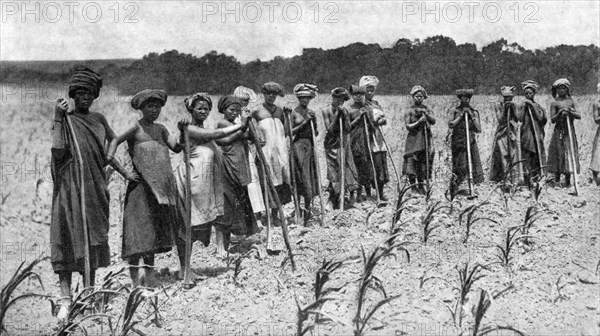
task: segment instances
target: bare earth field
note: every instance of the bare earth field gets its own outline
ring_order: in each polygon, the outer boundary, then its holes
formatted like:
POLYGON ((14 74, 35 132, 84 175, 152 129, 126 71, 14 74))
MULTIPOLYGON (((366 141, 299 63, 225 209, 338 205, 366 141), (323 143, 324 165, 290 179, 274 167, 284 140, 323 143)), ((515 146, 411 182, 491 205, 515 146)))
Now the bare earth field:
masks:
MULTIPOLYGON (((598 265, 600 258, 600 188, 591 183, 589 165, 592 139, 597 127, 592 121, 591 106, 597 96, 574 96, 575 104, 585 117, 576 124, 581 156, 580 196, 571 196, 572 190, 544 186, 538 203, 525 188, 505 198, 488 181, 477 187, 479 197, 474 200, 459 198, 452 212, 443 210, 434 214, 433 225, 439 225, 424 244, 422 219, 427 206, 424 197, 410 198, 401 218, 403 224, 399 238, 409 242, 410 259, 401 253, 381 261, 373 271, 389 296, 400 296, 382 307, 370 321, 367 335, 443 335, 470 334, 474 319, 471 309, 478 301, 481 288, 492 294, 510 289, 494 299, 482 322, 486 326, 510 326, 528 335, 600 335, 600 295, 598 265), (499 264, 497 244, 503 244, 508 227, 523 224, 526 209, 535 204, 541 216, 530 229, 531 243, 515 245, 508 267, 499 264), (457 268, 467 263, 490 264, 467 296, 461 328, 454 323, 451 312, 459 295, 457 268), (466 228, 459 223, 459 215, 467 206, 486 201, 476 215, 493 219, 475 222, 466 245, 464 241, 466 228)), ((361 245, 367 254, 388 238, 397 194, 394 176, 386 189, 391 201, 388 206, 377 209, 373 199, 343 213, 338 211, 326 214, 326 226, 321 228, 315 218, 310 228, 292 225, 290 235, 298 269, 292 271, 285 249, 278 255, 270 256, 264 252, 265 231, 246 239, 239 238, 230 251, 233 259, 247 253, 236 276, 234 264, 216 258, 213 243, 207 249, 196 243, 192 259, 193 269, 207 278, 191 289, 184 289, 174 276, 178 266, 176 250, 157 257, 163 288, 158 296, 160 315, 157 320, 149 303, 142 304, 134 317, 140 332, 149 335, 296 335, 297 311, 296 298, 303 306, 314 302, 315 274, 325 259, 345 261, 344 265, 332 274, 326 287, 342 287, 320 309, 337 322, 325 321, 315 325, 312 335, 352 335, 357 306, 358 281, 362 275, 361 245)), ((1 259, 0 283, 4 285, 22 261, 30 262, 42 254, 49 255, 49 232, 52 183, 49 171, 53 99, 15 95, 2 100, 0 161, 2 165, 1 259)), ((6 335, 51 335, 57 330, 57 320, 51 314, 49 299, 31 298, 21 301, 9 309, 5 317, 6 335)), ((435 96, 426 101, 439 119, 433 130, 436 153, 432 203, 450 204, 445 198, 450 166, 449 148, 445 142, 447 131, 447 110, 457 99, 447 96, 435 96)), ((122 205, 125 193, 125 181, 114 173, 110 178, 112 266, 98 271, 98 279, 127 265, 120 258, 122 205)), ((408 96, 375 97, 385 106, 391 123, 384 131, 396 166, 400 171, 406 134, 401 111, 409 102, 408 96)), ((127 97, 105 95, 95 102, 91 109, 104 113, 118 134, 139 117, 129 106, 127 97)), ((472 105, 481 111, 483 131, 477 138, 484 167, 487 174, 496 121, 490 105, 500 97, 476 96, 472 105)), ((59 296, 58 279, 47 260, 36 268, 44 285, 43 289, 33 281, 24 283, 15 294, 29 292, 59 296)), ((181 97, 170 97, 159 120, 175 133, 177 119, 185 114, 181 97)), ((108 335, 108 325, 88 320, 84 325, 90 335, 108 335)), ((125 295, 108 303, 108 314, 121 315, 125 302, 125 295)), ((371 288, 365 302, 370 306, 382 298, 381 292, 371 288)), ((324 97, 310 104, 315 110, 328 102, 324 97)), ((125 148, 120 148, 118 157, 129 164, 125 148)), ((550 106, 551 96, 539 96, 543 106, 550 106)), ((546 145, 550 139, 553 125, 546 125, 546 145)), ((509 330, 492 335, 513 335, 509 330)), ((284 99, 292 104, 295 98, 288 96, 284 99)), ((280 231, 276 237, 283 247, 280 231)), ((173 166, 181 159, 174 155, 173 166)), ((122 283, 129 283, 128 277, 122 277, 122 283)), ((221 116, 213 111, 212 120, 221 116)), ((324 178, 325 161, 321 158, 324 178)))

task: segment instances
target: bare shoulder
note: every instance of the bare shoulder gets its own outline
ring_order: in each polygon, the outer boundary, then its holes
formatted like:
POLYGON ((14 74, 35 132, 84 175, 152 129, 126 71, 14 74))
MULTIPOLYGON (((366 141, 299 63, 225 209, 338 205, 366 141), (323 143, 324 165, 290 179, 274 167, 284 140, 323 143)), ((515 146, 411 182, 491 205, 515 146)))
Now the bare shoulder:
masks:
POLYGON ((233 125, 232 123, 225 119, 218 120, 216 128, 224 128, 233 125))

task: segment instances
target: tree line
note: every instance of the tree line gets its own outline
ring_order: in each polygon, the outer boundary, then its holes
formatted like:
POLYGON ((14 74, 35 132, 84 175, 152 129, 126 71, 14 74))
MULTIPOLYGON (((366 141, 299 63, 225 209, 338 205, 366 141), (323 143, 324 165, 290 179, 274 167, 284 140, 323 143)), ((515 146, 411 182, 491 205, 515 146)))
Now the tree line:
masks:
MULTIPOLYGON (((199 89, 214 94, 230 93, 238 84, 258 89, 263 82, 277 81, 290 91, 296 83, 315 83, 324 93, 340 85, 347 86, 358 81, 361 75, 369 74, 377 76, 380 80, 378 92, 382 94, 407 94, 412 86, 418 84, 424 86, 430 94, 452 94, 456 88, 474 88, 478 94, 497 94, 501 85, 517 85, 528 78, 540 83, 543 92, 547 92, 552 82, 558 78, 565 77, 571 81, 574 94, 595 93, 599 75, 600 49, 594 45, 561 45, 538 50, 528 50, 514 42, 510 44, 504 38, 477 49, 476 44, 468 43, 457 45, 453 39, 443 36, 434 36, 421 40, 400 39, 392 46, 386 49, 377 44, 355 43, 336 49, 305 48, 301 55, 289 58, 277 57, 269 61, 256 60, 243 64, 234 57, 213 51, 199 57, 174 50, 146 55, 141 59, 128 62, 110 62, 97 70, 103 75, 105 85, 115 85, 122 94, 133 94, 145 88, 164 88, 169 94, 182 95, 199 89)), ((0 69, 0 81, 6 83, 16 83, 28 81, 63 82, 68 80, 71 71, 46 71, 42 69, 29 69, 5 64, 0 69)))

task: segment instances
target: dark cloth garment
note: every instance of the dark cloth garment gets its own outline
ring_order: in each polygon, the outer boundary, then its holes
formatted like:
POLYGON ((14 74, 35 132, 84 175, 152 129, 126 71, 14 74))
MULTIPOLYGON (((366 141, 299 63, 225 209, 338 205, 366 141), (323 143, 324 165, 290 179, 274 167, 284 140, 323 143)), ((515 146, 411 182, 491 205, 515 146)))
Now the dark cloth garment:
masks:
POLYGON ((109 215, 109 196, 104 169, 106 162, 105 145, 108 125, 103 115, 93 112, 85 114, 76 113, 69 115, 81 154, 85 195, 85 214, 81 208, 81 183, 78 157, 73 139, 69 133, 66 122, 63 126, 64 149, 52 149, 51 167, 54 186, 53 192, 51 225, 50 232, 51 254, 51 262, 55 271, 76 271, 83 272, 84 245, 83 222, 83 216, 86 216, 88 232, 92 270, 110 265, 110 253, 108 245, 109 215))
MULTIPOLYGON (((455 176, 455 182, 459 184, 469 175, 468 165, 466 124, 465 126, 464 116, 453 128, 451 139, 452 163, 452 172, 455 176)), ((475 127, 470 117, 469 118, 469 133, 472 164, 473 183, 480 183, 484 181, 484 176, 478 148, 475 136, 475 127)), ((461 112, 457 107, 453 112, 453 116, 458 116, 461 112)))
POLYGON ((353 103, 348 108, 350 115, 352 121, 360 117, 360 112, 361 108, 367 109, 366 118, 367 116, 367 129, 366 131, 364 121, 356 123, 350 132, 350 142, 355 165, 357 169, 359 185, 371 185, 373 182, 373 168, 369 153, 370 149, 367 142, 367 131, 371 139, 374 131, 374 128, 372 122, 372 110, 368 107, 353 103))
MULTIPOLYGON (((339 121, 338 121, 329 132, 325 135, 324 146, 327 164, 327 177, 329 181, 329 192, 338 195, 341 191, 341 169, 342 165, 341 161, 340 148, 341 143, 339 121)), ((352 153, 348 133, 344 133, 344 158, 345 164, 343 164, 344 170, 344 184, 345 190, 351 192, 359 188, 357 180, 357 172, 352 153)), ((350 129, 350 124, 348 112, 345 108, 341 107, 343 112, 337 111, 333 120, 337 119, 337 113, 343 113, 345 117, 342 122, 345 132, 350 129)))
POLYGON ((129 152, 135 170, 140 177, 140 182, 129 182, 127 190, 123 215, 123 239, 122 254, 123 258, 135 257, 155 253, 161 253, 171 251, 173 244, 173 224, 178 218, 176 203, 178 197, 176 184, 170 159, 168 144, 169 131, 161 124, 138 122, 138 129, 134 139, 128 140, 129 152))
MULTIPOLYGON (((298 191, 298 195, 310 200, 318 194, 318 180, 315 162, 313 138, 311 123, 310 121, 295 134, 293 143, 294 149, 294 157, 295 179, 298 191)), ((299 106, 294 109, 294 113, 300 114, 305 121, 308 117, 308 111, 299 106)), ((298 126, 294 124, 293 127, 298 126)))
POLYGON ((162 205, 158 203, 147 183, 142 180, 141 182, 131 182, 128 184, 123 215, 122 254, 122 259, 134 258, 138 258, 144 255, 167 252, 171 250, 173 246, 173 231, 172 224, 176 223, 178 216, 174 205, 162 205))
POLYGON ((224 214, 216 221, 218 226, 221 231, 228 232, 238 235, 247 235, 251 234, 254 218, 247 187, 252 181, 250 172, 248 152, 248 145, 246 139, 239 139, 231 144, 221 146, 223 157, 223 168, 224 214))
POLYGON ((138 110, 142 108, 145 103, 149 100, 157 100, 161 102, 163 107, 164 106, 168 98, 166 91, 159 89, 147 89, 139 92, 132 97, 130 104, 132 108, 138 110))
POLYGON ((377 153, 372 153, 375 170, 376 174, 377 182, 382 183, 380 184, 385 184, 389 182, 389 172, 387 166, 387 152, 375 152, 377 153))
MULTIPOLYGON (((207 222, 206 224, 194 226, 191 227, 191 239, 192 245, 195 241, 199 241, 206 247, 210 246, 211 233, 213 224, 207 222)), ((175 242, 177 247, 178 253, 182 253, 185 249, 185 226, 183 221, 179 221, 179 225, 176 231, 175 242)), ((184 211, 183 205, 179 205, 180 211, 184 211)))
MULTIPOLYGON (((433 144, 432 133, 430 128, 426 128, 426 124, 421 124, 416 127, 410 130, 409 131, 406 140, 405 145, 405 149, 403 154, 405 158, 411 156, 412 154, 426 150, 426 138, 430 153, 433 152, 433 144)), ((408 113, 411 113, 409 123, 412 124, 418 121, 426 110, 430 110, 425 106, 418 107, 413 105, 408 113)))
POLYGON ((68 91, 69 98, 73 98, 75 93, 77 89, 81 88, 92 91, 97 99, 98 98, 100 90, 103 84, 102 78, 100 74, 84 66, 76 66, 75 71, 71 78, 71 80, 68 91))
POLYGON ((427 179, 431 179, 434 155, 433 151, 429 153, 429 169, 427 169, 426 153, 423 149, 422 151, 414 152, 412 154, 404 156, 403 167, 403 175, 415 176, 420 182, 427 179))
POLYGON ((598 127, 594 138, 592 148, 592 152, 590 164, 590 169, 594 172, 600 172, 600 127, 598 127))
MULTIPOLYGON (((557 174, 574 173, 573 165, 570 158, 570 150, 571 152, 569 133, 567 126, 567 117, 559 117, 555 125, 548 152, 548 171, 557 174)), ((576 172, 580 173, 580 166, 578 148, 578 143, 573 122, 574 118, 570 117, 571 128, 571 132, 573 139, 574 156, 576 165, 576 172)))
POLYGON ((299 195, 311 199, 315 197, 318 193, 318 186, 317 173, 315 164, 314 149, 312 142, 312 139, 301 138, 294 141, 295 166, 296 170, 295 173, 297 186, 299 195))
MULTIPOLYGON (((517 126, 516 105, 513 103, 507 104, 504 102, 500 102, 495 105, 495 112, 502 116, 498 121, 498 125, 495 134, 492 153, 490 174, 489 181, 499 182, 503 181, 507 173, 510 179, 509 169, 512 164, 518 161, 517 148, 517 126), (508 122, 507 120, 508 112, 510 115, 508 122)), ((514 183, 518 175, 517 166, 512 168, 512 182, 514 183)))
MULTIPOLYGON (((419 181, 427 179, 427 176, 431 177, 434 155, 433 139, 431 129, 424 124, 421 124, 409 131, 405 145, 402 175, 416 176, 419 181), (429 151, 429 174, 427 174, 427 165, 426 154, 427 148, 429 151)), ((429 108, 424 105, 420 106, 412 105, 407 113, 410 113, 409 123, 412 124, 418 121, 429 108)))
MULTIPOLYGON (((541 120, 537 119, 535 111, 540 111, 545 114, 542 107, 538 103, 534 102, 532 104, 526 102, 519 106, 524 116, 520 131, 521 135, 521 160, 524 160, 523 164, 526 174, 532 175, 536 175, 540 174, 540 160, 542 165, 546 165, 546 155, 544 145, 544 139, 545 135, 544 131, 544 127, 547 121, 545 117, 541 120)), ((543 174, 544 169, 543 167, 541 173, 543 174)))

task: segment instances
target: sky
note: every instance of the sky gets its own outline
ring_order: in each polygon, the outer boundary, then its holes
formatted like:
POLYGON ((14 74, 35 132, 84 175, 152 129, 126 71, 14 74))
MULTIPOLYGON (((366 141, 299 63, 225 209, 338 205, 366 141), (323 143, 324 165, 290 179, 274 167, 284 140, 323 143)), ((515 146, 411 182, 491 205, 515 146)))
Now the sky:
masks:
POLYGON ((480 48, 503 37, 528 49, 540 49, 561 44, 584 45, 599 44, 600 1, 489 1, 485 0, 461 1, 304 1, 120 1, 12 1, 0 0, 0 60, 69 60, 131 58, 139 58, 151 52, 162 52, 175 49, 181 52, 201 56, 212 50, 234 56, 243 63, 256 59, 269 60, 277 56, 289 57, 301 54, 303 48, 333 49, 357 42, 379 44, 383 47, 391 47, 399 38, 422 39, 436 35, 446 35, 459 43, 474 43, 480 48))

